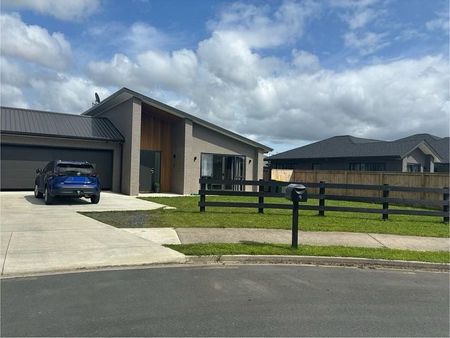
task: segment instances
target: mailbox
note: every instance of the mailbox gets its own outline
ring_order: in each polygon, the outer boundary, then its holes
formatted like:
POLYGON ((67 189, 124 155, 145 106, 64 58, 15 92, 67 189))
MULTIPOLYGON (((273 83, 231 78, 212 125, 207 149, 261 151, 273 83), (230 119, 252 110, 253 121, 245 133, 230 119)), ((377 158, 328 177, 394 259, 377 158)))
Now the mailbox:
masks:
POLYGON ((304 185, 300 184, 289 184, 286 188, 285 195, 286 199, 287 199, 293 202, 306 202, 307 200, 307 189, 304 185))

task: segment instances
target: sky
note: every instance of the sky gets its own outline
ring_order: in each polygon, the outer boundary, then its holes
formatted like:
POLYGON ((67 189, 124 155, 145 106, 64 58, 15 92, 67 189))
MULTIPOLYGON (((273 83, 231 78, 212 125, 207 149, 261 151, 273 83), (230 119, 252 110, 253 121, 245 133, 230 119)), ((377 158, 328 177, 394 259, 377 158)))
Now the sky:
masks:
POLYGON ((392 140, 418 133, 428 133, 442 137, 449 135, 449 0, 272 0, 266 1, 174 0, 1 0, 0 35, 1 50, 0 63, 1 105, 79 114, 92 106, 95 91, 103 99, 122 87, 126 87, 274 148, 276 153, 336 135, 350 135, 367 138, 392 140))

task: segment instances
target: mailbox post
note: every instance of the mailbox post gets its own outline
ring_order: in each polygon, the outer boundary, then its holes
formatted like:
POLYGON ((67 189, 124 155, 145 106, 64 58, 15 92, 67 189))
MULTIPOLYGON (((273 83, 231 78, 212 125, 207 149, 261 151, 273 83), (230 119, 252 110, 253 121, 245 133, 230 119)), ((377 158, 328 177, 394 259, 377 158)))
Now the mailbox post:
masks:
POLYGON ((298 219, 299 203, 300 201, 305 202, 307 201, 307 189, 304 185, 298 184, 289 184, 286 189, 285 196, 288 200, 292 201, 293 205, 292 224, 292 240, 291 247, 298 248, 298 219))

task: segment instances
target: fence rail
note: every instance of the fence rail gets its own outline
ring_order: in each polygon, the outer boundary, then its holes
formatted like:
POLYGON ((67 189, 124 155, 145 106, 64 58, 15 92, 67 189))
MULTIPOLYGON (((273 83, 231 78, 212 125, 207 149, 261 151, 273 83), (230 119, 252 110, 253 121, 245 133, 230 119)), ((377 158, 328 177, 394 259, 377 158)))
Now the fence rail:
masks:
MULTIPOLYGON (((442 193, 434 191, 434 187, 439 189, 450 186, 450 178, 448 173, 420 173, 398 172, 377 172, 355 171, 333 170, 314 170, 292 169, 272 169, 266 179, 288 182, 313 182, 317 184, 321 181, 339 184, 358 185, 379 185, 387 184, 394 186, 403 187, 397 190, 391 190, 390 197, 406 199, 414 199, 418 197, 417 192, 412 192, 404 189, 410 187, 421 187, 433 190, 425 190, 420 193, 420 199, 425 200, 442 200, 442 193)), ((331 192, 331 187, 328 188, 329 192, 336 195, 341 195, 354 196, 361 195, 361 191, 357 189, 337 189, 331 192)), ((382 197, 381 191, 368 189, 364 194, 365 196, 382 197)), ((310 193, 312 189, 315 193, 317 189, 311 186, 310 193)), ((427 205, 422 206, 427 207, 427 205)))
MULTIPOLYGON (((319 200, 317 205, 308 205, 300 203, 299 210, 316 210, 320 216, 324 216, 327 211, 366 213, 377 213, 382 215, 382 219, 387 220, 390 214, 402 215, 429 216, 442 217, 445 223, 449 223, 449 188, 409 187, 389 185, 345 184, 326 183, 322 181, 318 183, 314 182, 307 183, 300 182, 308 188, 318 188, 318 193, 309 193, 309 197, 319 200), (398 191, 412 193, 437 193, 442 196, 440 200, 417 199, 390 197, 390 191, 398 191), (379 204, 382 208, 345 207, 337 206, 328 206, 326 202, 330 200, 372 203, 379 204), (381 193, 381 197, 375 196, 362 196, 335 194, 327 194, 327 189, 337 190, 341 189, 346 190, 377 191, 381 193), (391 204, 434 207, 441 210, 428 210, 391 208, 391 204)), ((265 203, 264 198, 269 197, 275 197, 284 198, 283 188, 294 182, 235 180, 218 180, 207 178, 200 178, 199 203, 200 212, 205 212, 206 207, 220 207, 253 208, 257 209, 259 213, 264 213, 264 209, 272 208, 281 209, 292 209, 292 204, 280 203, 265 203), (247 197, 258 197, 257 202, 219 202, 206 200, 207 195, 247 197), (242 188, 244 190, 211 190, 206 188, 213 184, 228 185, 242 188), (245 191, 246 186, 254 187, 252 191, 245 191)))

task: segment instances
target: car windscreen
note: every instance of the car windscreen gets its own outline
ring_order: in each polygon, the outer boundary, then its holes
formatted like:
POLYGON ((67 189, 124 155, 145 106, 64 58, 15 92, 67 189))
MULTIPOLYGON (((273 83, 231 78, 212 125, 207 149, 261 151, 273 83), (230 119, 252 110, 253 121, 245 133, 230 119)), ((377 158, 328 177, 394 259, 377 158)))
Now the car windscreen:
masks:
POLYGON ((58 174, 69 175, 78 175, 76 174, 85 175, 90 175, 94 173, 94 169, 92 165, 88 164, 67 164, 61 163, 57 165, 57 172, 58 174))

